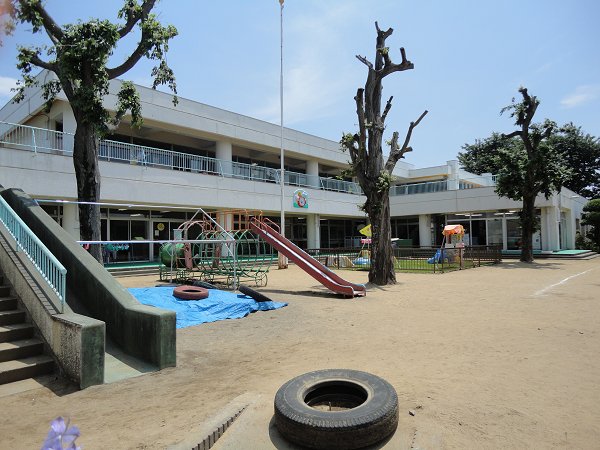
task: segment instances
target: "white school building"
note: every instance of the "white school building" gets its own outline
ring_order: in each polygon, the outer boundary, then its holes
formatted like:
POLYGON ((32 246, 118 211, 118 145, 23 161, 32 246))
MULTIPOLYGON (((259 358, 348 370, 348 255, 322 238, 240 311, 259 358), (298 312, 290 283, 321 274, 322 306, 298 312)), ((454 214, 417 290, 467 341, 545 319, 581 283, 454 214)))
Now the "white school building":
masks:
MULTIPOLYGON (((200 208, 212 212, 239 209, 260 210, 274 221, 279 221, 281 203, 280 170, 280 126, 183 98, 175 108, 172 103, 172 95, 138 86, 145 124, 139 129, 133 129, 125 119, 99 146, 100 160, 103 240, 153 240, 172 239, 174 230, 200 208)), ((520 245, 518 214, 521 203, 495 195, 493 174, 478 176, 460 169, 457 161, 448 161, 438 166, 422 168, 400 161, 394 172, 396 181, 390 192, 393 237, 401 239, 405 245, 420 246, 440 245, 444 224, 462 224, 466 230, 466 242, 471 245, 500 245, 505 250, 518 250, 520 245)), ((30 88, 24 101, 18 104, 8 103, 0 111, 0 184, 6 188, 20 188, 31 196, 75 238, 79 240, 76 185, 72 159, 75 120, 65 96, 61 92, 49 113, 44 112, 41 88, 30 88)), ((357 183, 336 178, 347 165, 348 155, 341 151, 339 143, 291 129, 284 128, 284 185, 285 235, 302 248, 356 247, 360 245, 360 229, 367 224, 366 215, 358 209, 365 199, 357 183)), ((549 199, 539 196, 535 203, 542 228, 534 237, 534 249, 544 252, 575 248, 575 236, 580 227, 581 211, 587 200, 565 188, 549 199)), ((157 259, 157 245, 134 245, 118 257, 125 261, 151 261, 157 259)), ((114 81, 104 103, 114 112, 119 81, 114 81)), ((220 218, 227 227, 232 219, 224 215, 220 218)), ((41 80, 53 75, 44 71, 38 76, 41 80)))

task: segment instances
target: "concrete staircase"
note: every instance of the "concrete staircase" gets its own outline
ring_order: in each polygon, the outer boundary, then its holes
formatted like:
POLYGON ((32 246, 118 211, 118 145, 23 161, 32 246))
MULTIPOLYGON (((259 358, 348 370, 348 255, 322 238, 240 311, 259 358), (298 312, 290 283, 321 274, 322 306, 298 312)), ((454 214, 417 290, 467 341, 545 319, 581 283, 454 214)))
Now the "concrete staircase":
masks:
POLYGON ((154 275, 159 276, 159 268, 158 264, 153 266, 128 267, 110 266, 106 267, 109 273, 114 277, 139 276, 154 275))
POLYGON ((0 275, 0 385, 30 378, 49 373, 55 371, 55 363, 52 358, 44 354, 44 343, 34 335, 35 327, 31 324, 26 322, 26 314, 24 310, 18 309, 18 301, 16 297, 10 295, 10 287, 3 285, 3 279, 0 275))

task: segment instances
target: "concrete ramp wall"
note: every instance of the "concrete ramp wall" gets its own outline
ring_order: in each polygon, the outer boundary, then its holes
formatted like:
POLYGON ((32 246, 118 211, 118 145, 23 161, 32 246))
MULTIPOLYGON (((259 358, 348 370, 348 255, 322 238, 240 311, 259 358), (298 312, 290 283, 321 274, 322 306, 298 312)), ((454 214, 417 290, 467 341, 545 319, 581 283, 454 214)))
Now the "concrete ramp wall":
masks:
POLYGON ((67 303, 73 302, 82 305, 90 316, 106 323, 106 331, 111 338, 122 350, 131 355, 156 366, 160 369, 176 365, 176 321, 174 312, 139 304, 114 278, 57 223, 43 211, 35 201, 19 189, 5 189, 1 194, 4 199, 64 266, 67 270, 67 303))

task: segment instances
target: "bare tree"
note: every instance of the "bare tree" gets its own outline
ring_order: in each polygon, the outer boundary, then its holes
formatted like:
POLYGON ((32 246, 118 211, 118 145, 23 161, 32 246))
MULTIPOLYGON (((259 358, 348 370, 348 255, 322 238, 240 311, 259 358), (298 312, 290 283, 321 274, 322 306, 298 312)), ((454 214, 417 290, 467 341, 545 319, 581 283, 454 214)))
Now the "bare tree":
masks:
POLYGON ((355 97, 359 129, 356 134, 345 134, 341 141, 342 148, 348 151, 351 157, 351 171, 356 177, 367 198, 363 208, 370 220, 372 233, 371 262, 369 277, 370 282, 380 285, 392 284, 396 282, 394 267, 394 259, 391 243, 391 231, 389 197, 389 192, 392 182, 392 173, 398 160, 404 157, 405 153, 413 151, 409 144, 413 130, 429 111, 424 111, 416 121, 410 123, 403 145, 398 144, 399 135, 397 131, 393 133, 390 142, 390 153, 384 165, 382 141, 386 118, 392 106, 393 95, 389 98, 381 114, 382 81, 387 75, 415 68, 413 63, 407 60, 404 48, 400 48, 402 61, 398 64, 393 63, 389 55, 389 49, 384 43, 393 31, 392 27, 383 32, 375 22, 377 32, 375 65, 364 56, 356 55, 357 59, 367 66, 368 72, 365 88, 359 88, 355 97))

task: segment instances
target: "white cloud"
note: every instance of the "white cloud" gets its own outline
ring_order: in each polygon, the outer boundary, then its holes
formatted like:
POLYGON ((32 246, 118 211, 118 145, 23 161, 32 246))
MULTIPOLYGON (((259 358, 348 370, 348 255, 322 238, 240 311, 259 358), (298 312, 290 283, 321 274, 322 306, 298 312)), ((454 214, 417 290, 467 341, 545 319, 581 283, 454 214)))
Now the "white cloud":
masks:
POLYGON ((11 98, 14 94, 11 90, 12 88, 16 87, 17 81, 18 80, 13 78, 0 76, 0 97, 7 97, 11 98))
POLYGON ((574 108, 590 102, 594 100, 600 96, 600 85, 596 84, 597 85, 586 85, 578 86, 573 93, 570 94, 563 98, 560 102, 563 108, 574 108))

